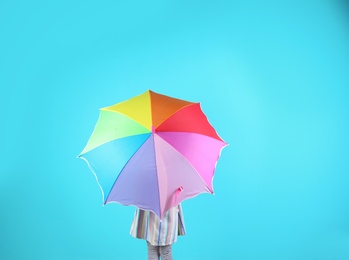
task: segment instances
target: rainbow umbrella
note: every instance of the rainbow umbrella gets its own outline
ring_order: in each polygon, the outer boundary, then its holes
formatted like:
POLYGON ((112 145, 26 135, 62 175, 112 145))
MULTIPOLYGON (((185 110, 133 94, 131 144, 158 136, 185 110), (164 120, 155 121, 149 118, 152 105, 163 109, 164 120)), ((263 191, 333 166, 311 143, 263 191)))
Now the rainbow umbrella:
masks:
POLYGON ((186 199, 191 198, 201 193, 214 193, 212 184, 215 168, 222 149, 227 145, 218 135, 202 111, 199 103, 190 102, 162 95, 149 90, 142 94, 120 103, 101 109, 98 121, 92 134, 86 146, 78 157, 85 160, 94 174, 102 191, 104 204, 115 202, 125 205, 133 205, 141 209, 152 211, 161 218, 168 209, 177 205, 186 199))

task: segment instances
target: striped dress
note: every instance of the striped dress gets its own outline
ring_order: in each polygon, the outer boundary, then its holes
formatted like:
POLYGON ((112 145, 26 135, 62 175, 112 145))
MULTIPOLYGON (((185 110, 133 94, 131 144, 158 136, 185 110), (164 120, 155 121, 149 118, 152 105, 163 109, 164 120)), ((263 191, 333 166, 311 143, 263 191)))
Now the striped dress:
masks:
POLYGON ((186 234, 185 226, 184 222, 182 209, 181 204, 177 206, 172 208, 165 213, 164 217, 160 220, 158 216, 154 212, 136 209, 135 215, 132 224, 130 232, 131 236, 136 238, 143 239, 147 240, 151 245, 158 246, 170 245, 177 241, 178 235, 181 236, 186 234))

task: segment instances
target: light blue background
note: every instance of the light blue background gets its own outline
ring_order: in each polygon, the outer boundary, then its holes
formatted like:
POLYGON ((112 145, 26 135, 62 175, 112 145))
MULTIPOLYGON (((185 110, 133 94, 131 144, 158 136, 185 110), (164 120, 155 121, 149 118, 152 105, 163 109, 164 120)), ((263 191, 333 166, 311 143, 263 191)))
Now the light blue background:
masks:
POLYGON ((222 153, 214 180, 216 196, 202 195, 183 203, 188 235, 180 238, 173 248, 176 259, 297 260, 349 260, 349 165, 348 161, 349 129, 349 38, 347 6, 340 1, 178 1, 0 1, 0 82, 1 96, 0 231, 0 259, 146 259, 145 241, 133 239, 129 234, 134 208, 115 204, 102 207, 101 192, 85 162, 76 158, 85 145, 98 117, 98 109, 127 99, 148 89, 182 99, 201 102, 203 109, 221 137, 230 144, 222 153))

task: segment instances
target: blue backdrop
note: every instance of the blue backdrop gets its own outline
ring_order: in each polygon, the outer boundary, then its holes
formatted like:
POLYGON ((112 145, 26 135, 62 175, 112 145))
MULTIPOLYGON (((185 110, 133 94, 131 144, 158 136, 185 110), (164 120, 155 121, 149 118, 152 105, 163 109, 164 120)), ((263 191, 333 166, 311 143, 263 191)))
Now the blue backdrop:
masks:
POLYGON ((214 180, 215 196, 205 194, 183 203, 188 235, 180 238, 173 248, 175 259, 298 260, 349 259, 349 165, 348 161, 349 129, 349 38, 347 6, 340 1, 110 1, 4 1, 0 3, 1 162, 0 167, 0 259, 146 259, 146 246, 144 241, 134 239, 128 234, 135 209, 115 204, 102 207, 102 195, 93 175, 84 161, 76 158, 85 145, 98 118, 98 109, 127 99, 148 89, 178 98, 202 102, 202 108, 222 138, 230 144, 222 153, 214 180))

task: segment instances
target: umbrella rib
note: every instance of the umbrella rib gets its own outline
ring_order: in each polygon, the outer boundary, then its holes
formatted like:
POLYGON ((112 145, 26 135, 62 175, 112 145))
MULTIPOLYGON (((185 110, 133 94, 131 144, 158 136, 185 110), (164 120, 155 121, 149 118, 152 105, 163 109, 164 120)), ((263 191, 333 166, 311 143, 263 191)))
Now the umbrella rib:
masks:
MULTIPOLYGON (((190 106, 198 106, 198 109, 202 112, 200 113, 204 116, 204 120, 206 120, 208 125, 216 136, 217 137, 210 136, 225 143, 224 141, 219 135, 216 130, 213 126, 208 119, 207 115, 203 112, 200 101, 195 103, 189 104, 180 108, 181 109, 176 110, 173 114, 163 121, 160 125, 156 127, 157 129, 162 127, 165 123, 178 113, 183 110, 189 107, 190 106)), ((158 132, 170 132, 170 130, 162 130, 158 132)), ((188 132, 194 132, 198 134, 200 134, 200 133, 193 131, 190 129, 189 128, 188 132)), ((183 132, 183 130, 179 131, 174 131, 177 132, 183 132)), ((203 134, 204 135, 208 136, 209 135, 203 134)))
MULTIPOLYGON (((121 112, 108 110, 100 109, 100 112, 98 120, 86 145, 82 152, 77 156, 79 156, 84 154, 91 150, 111 141, 125 137, 127 137, 145 133, 149 131, 149 129, 135 119, 121 112), (112 137, 110 136, 101 142, 96 145, 96 144, 91 145, 91 141, 98 131, 100 131, 106 129, 110 129, 111 126, 107 126, 101 127, 101 122, 103 122, 108 114, 118 114, 126 118, 128 118, 129 122, 133 122, 147 130, 148 131, 137 131, 132 133, 132 134, 116 136, 112 137)), ((115 126, 113 126, 113 129, 116 129, 115 126)), ((122 126, 125 127, 125 125, 122 126)), ((105 134, 107 133, 102 133, 105 134)), ((94 142, 93 140, 92 143, 94 142)))
MULTIPOLYGON (((169 145, 175 150, 176 150, 181 157, 183 157, 186 162, 194 169, 196 173, 202 181, 207 189, 210 190, 210 189, 207 185, 203 178, 202 177, 198 172, 197 170, 189 160, 177 149, 164 139, 159 135, 157 136, 159 137, 165 142, 169 145)), ((211 194, 213 193, 211 192, 210 192, 211 194)))
POLYGON ((85 154, 101 146, 113 141, 118 140, 125 138, 141 135, 146 134, 148 133, 137 133, 135 134, 134 134, 122 137, 121 138, 119 137, 114 138, 101 143, 89 150, 79 154, 77 157, 78 158, 80 158, 85 154))
POLYGON ((150 136, 146 139, 145 140, 142 145, 139 146, 139 147, 127 161, 123 167, 120 171, 119 175, 118 175, 110 189, 107 197, 104 202, 104 204, 107 204, 108 199, 110 194, 116 183, 118 179, 122 173, 123 171, 130 161, 135 155, 143 145, 149 138, 151 138, 152 135, 148 135, 150 136))
POLYGON ((162 213, 161 205, 160 188, 159 181, 158 168, 156 156, 156 150, 155 139, 154 141, 154 148, 155 164, 156 176, 158 191, 159 201, 158 199, 159 203, 159 206, 158 204, 160 211, 160 217, 162 217, 161 214, 162 216, 161 212, 162 213))
MULTIPOLYGON (((187 158, 184 154, 174 146, 161 136, 161 132, 158 133, 158 136, 167 143, 180 154, 195 171, 200 178, 201 179, 202 179, 205 184, 205 187, 207 187, 211 194, 214 194, 213 183, 214 174, 216 170, 217 166, 217 164, 221 155, 223 149, 228 145, 225 141, 221 140, 219 140, 210 136, 208 136, 204 134, 192 132, 175 132, 177 131, 173 132, 172 133, 180 134, 180 133, 185 134, 193 134, 203 136, 206 138, 210 139, 215 142, 221 143, 222 147, 220 148, 219 152, 215 161, 215 164, 213 168, 213 173, 211 181, 211 188, 209 187, 208 186, 206 182, 200 174, 198 170, 187 158), (211 189, 212 187, 212 191, 211 189)), ((168 131, 162 133, 170 133, 170 131, 166 132, 168 131)))
POLYGON ((178 112, 185 108, 189 107, 190 106, 196 105, 197 104, 201 104, 198 102, 193 102, 190 104, 188 104, 182 107, 175 111, 160 123, 156 128, 159 128, 163 124, 170 118, 178 112))

